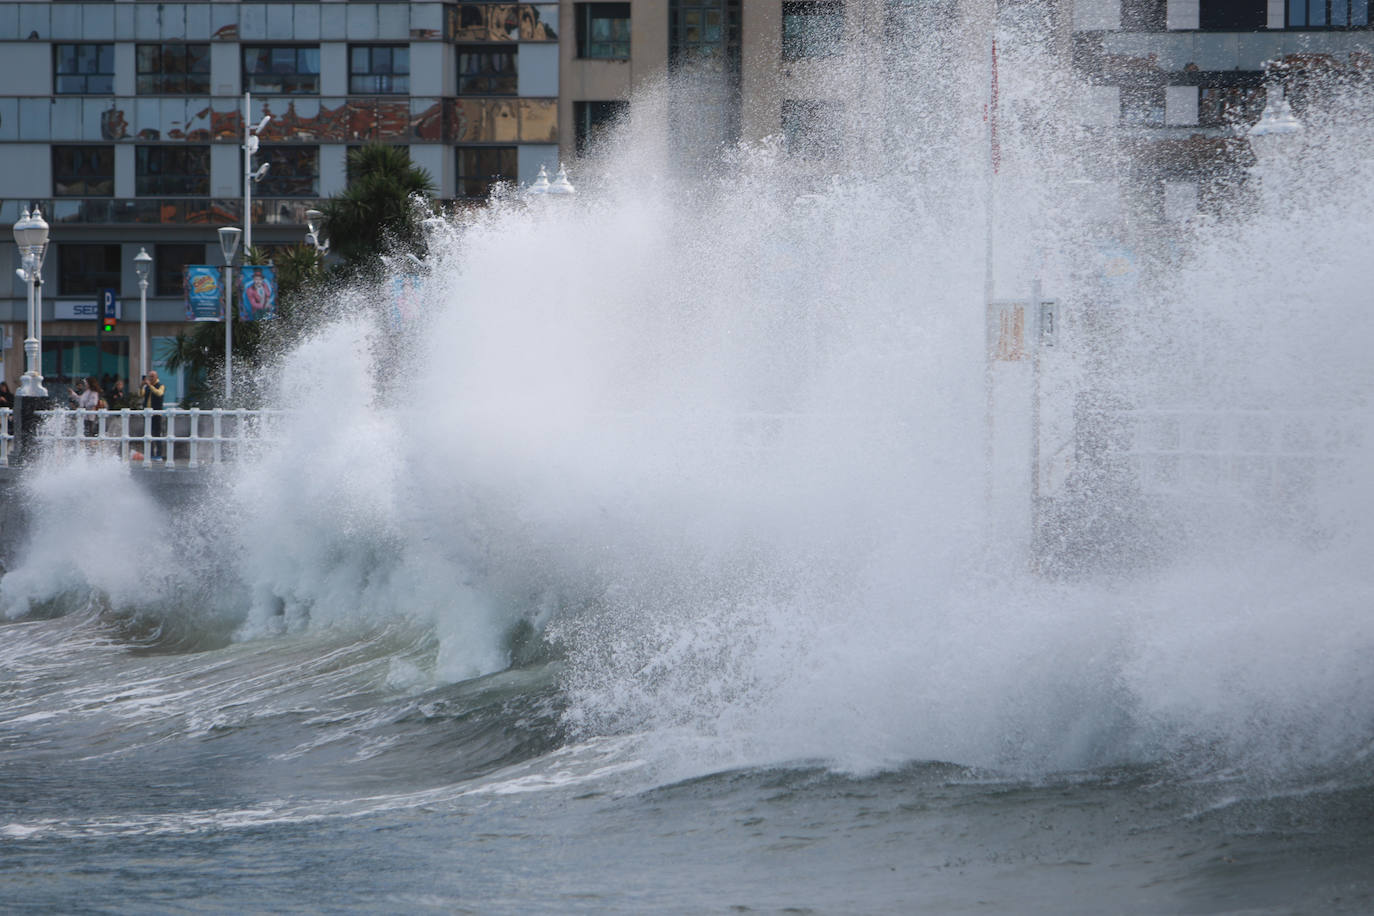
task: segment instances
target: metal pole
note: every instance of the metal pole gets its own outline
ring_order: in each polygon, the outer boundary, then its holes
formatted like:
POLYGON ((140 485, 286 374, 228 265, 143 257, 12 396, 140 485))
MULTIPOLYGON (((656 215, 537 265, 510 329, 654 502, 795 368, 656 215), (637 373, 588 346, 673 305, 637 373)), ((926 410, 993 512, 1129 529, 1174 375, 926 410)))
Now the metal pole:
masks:
POLYGON ((244 155, 244 185, 243 189, 244 211, 244 230, 243 241, 246 259, 248 251, 252 246, 251 226, 252 222, 251 208, 252 166, 252 153, 250 149, 250 140, 253 123, 251 113, 251 93, 245 91, 244 98, 244 141, 243 145, 244 155))
POLYGON ((1041 348, 1043 329, 1041 325, 1041 303, 1042 293, 1041 282, 1038 278, 1032 281, 1030 304, 1030 345, 1032 366, 1031 443, 1031 554, 1033 567, 1038 567, 1041 514, 1041 348))
POLYGON ((31 252, 25 252, 22 257, 25 270, 28 316, 27 335, 24 346, 26 357, 26 376, 30 377, 31 382, 36 379, 37 372, 35 361, 38 357, 38 343, 35 333, 35 287, 33 282, 35 257, 31 252))
POLYGON ((226 267, 225 311, 224 319, 226 327, 225 342, 225 397, 226 403, 230 403, 232 399, 232 328, 234 299, 233 294, 233 268, 231 262, 226 267))
POLYGON ((994 274, 997 178, 1000 164, 1000 152, 997 128, 998 82, 996 42, 994 36, 990 51, 990 93, 987 115, 988 158, 985 173, 985 241, 984 264, 984 305, 983 318, 985 329, 984 362, 985 427, 984 483, 985 509, 990 523, 994 521, 992 512, 995 477, 994 469, 996 428, 995 418, 996 404, 993 349, 994 341, 991 321, 995 279, 994 274))
POLYGON ((46 249, 46 243, 34 253, 34 274, 32 282, 34 287, 35 307, 35 338, 38 344, 38 357, 35 369, 37 376, 42 377, 41 357, 43 332, 42 327, 42 282, 41 271, 46 249))
POLYGON ((143 277, 139 280, 141 307, 140 330, 140 377, 146 377, 147 372, 148 360, 147 317, 146 292, 148 285, 147 277, 143 277))

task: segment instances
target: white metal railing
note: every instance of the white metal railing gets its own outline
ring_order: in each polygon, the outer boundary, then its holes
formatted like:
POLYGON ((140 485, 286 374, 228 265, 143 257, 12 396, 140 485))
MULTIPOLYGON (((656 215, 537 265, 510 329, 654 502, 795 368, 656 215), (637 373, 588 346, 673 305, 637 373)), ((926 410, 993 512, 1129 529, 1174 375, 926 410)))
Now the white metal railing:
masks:
MULTIPOLYGON (((276 439, 283 419, 290 411, 278 409, 257 410, 239 409, 147 409, 93 410, 60 408, 37 413, 41 421, 36 437, 43 451, 62 453, 84 448, 96 453, 117 454, 122 460, 140 463, 143 467, 194 468, 213 462, 232 460, 253 444, 276 439)), ((12 410, 0 408, 0 464, 8 465, 14 442, 12 410)))
POLYGON ((1129 460, 1145 492, 1201 495, 1220 485, 1236 487, 1262 498, 1305 491, 1316 474, 1338 466, 1363 447, 1363 424, 1351 409, 1211 409, 1185 408, 1150 408, 1100 411, 1097 416, 1117 425, 1107 436, 1112 440, 1109 449, 1129 460))

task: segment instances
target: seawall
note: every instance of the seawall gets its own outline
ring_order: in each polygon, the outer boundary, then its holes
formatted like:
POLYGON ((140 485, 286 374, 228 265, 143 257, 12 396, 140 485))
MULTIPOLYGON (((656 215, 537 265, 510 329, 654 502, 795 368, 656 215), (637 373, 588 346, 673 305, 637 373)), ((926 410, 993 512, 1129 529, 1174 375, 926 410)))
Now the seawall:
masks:
MULTIPOLYGON (((216 484, 218 473, 214 467, 167 469, 160 467, 150 469, 134 466, 128 469, 129 476, 137 485, 145 488, 159 504, 171 509, 182 507, 216 484)), ((9 569, 26 538, 29 524, 29 513, 23 487, 23 476, 31 471, 21 467, 0 467, 0 569, 9 569)))

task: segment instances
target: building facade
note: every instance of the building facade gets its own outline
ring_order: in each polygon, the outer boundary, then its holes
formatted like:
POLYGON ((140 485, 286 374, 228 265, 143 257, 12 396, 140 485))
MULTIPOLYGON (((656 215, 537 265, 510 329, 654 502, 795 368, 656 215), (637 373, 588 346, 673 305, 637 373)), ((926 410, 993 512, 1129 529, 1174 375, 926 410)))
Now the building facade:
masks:
POLYGON ((1085 81, 1094 125, 1117 130, 1131 139, 1136 183, 1155 191, 1144 207, 1178 220, 1218 203, 1250 159, 1244 144, 1235 142, 1260 116, 1271 90, 1283 89, 1301 117, 1306 104, 1320 96, 1322 80, 1333 73, 1366 73, 1374 56, 1374 32, 1365 0, 1072 0, 1072 62, 1085 81))
MULTIPOLYGON (((35 203, 53 228, 43 266, 43 375, 58 382, 90 373, 137 381, 139 299, 134 257, 145 247, 153 260, 147 296, 153 366, 186 320, 181 268, 188 264, 220 264, 215 228, 243 223, 245 92, 252 92, 253 122, 270 113, 256 161, 271 165, 252 193, 254 243, 269 247, 302 241, 305 210, 345 187, 347 150, 370 141, 405 145, 447 202, 481 201, 496 181, 528 183, 542 167, 573 160, 593 147, 603 129, 628 112, 631 98, 671 73, 690 72, 709 90, 674 99, 671 120, 718 144, 780 135, 790 152, 822 157, 860 133, 847 122, 880 95, 831 77, 840 56, 869 53, 885 33, 922 29, 932 4, 901 0, 646 0, 530 3, 307 0, 298 3, 54 1, 0 4, 0 221, 7 227, 35 203), (121 318, 112 334, 98 338, 93 306, 105 289, 117 292, 121 318)), ((1159 211, 1182 217, 1204 205, 1218 163, 1235 159, 1226 141, 1262 109, 1268 68, 1278 61, 1291 91, 1311 67, 1361 67, 1374 53, 1367 3, 1343 0, 1069 0, 1051 7, 1055 43, 1080 74, 1095 125, 1135 137, 1139 178, 1155 189, 1159 211)), ((10 267, 0 290, 2 376, 13 387, 22 371, 27 307, 17 251, 8 230, 0 235, 0 266, 10 267)), ((960 30, 991 26, 994 13, 973 17, 970 4, 938 5, 960 30)))
MULTIPOLYGON (((304 240, 304 211, 345 186, 347 150, 370 141, 405 145, 414 161, 430 173, 443 200, 479 200, 496 181, 527 181, 559 159, 560 4, 373 2, 333 0, 293 3, 205 2, 165 3, 107 0, 100 2, 0 3, 0 221, 9 228, 26 208, 37 205, 52 228, 43 266, 42 373, 58 385, 87 373, 137 382, 140 304, 134 258, 143 247, 153 258, 148 294, 150 364, 157 368, 186 317, 181 268, 188 264, 221 264, 216 228, 243 223, 244 92, 251 92, 253 122, 270 113, 255 162, 271 164, 252 192, 254 244, 270 248, 304 240), (99 335, 93 305, 107 288, 117 291, 121 316, 112 334, 99 335)), ((9 280, 0 287, 3 377, 13 387, 23 370, 28 301, 11 232, 0 237, 0 262, 9 280)))

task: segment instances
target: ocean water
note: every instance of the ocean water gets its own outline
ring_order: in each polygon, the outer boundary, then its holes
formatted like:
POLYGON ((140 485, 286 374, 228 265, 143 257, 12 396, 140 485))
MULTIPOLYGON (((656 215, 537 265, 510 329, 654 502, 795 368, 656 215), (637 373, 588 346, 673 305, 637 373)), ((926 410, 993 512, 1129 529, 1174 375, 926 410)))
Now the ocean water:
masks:
POLYGON ((647 89, 607 147, 579 170, 576 202, 498 200, 490 209, 430 227, 428 258, 405 301, 365 286, 326 291, 339 315, 244 384, 299 412, 282 440, 216 472, 202 498, 163 505, 120 464, 92 456, 51 456, 22 481, 31 525, 0 581, 0 909, 21 912, 271 912, 1362 913, 1374 910, 1374 632, 1369 463, 1371 163, 1353 156, 1370 133, 1359 87, 1314 94, 1299 145, 1184 223, 1143 219, 1112 145, 1075 129, 1072 82, 1041 49, 1037 19, 1001 24, 1000 172, 987 174, 987 48, 946 43, 849 49, 830 89, 885 88, 885 107, 845 123, 843 157, 804 159, 774 141, 689 156, 669 124, 674 87, 647 89), (989 249, 994 299, 1022 297, 1037 279, 1063 315, 1053 352, 988 368, 984 306, 989 249), (1029 474, 1031 414, 1040 416, 1041 476, 1029 474), (76 542, 119 546, 86 556, 76 542))

